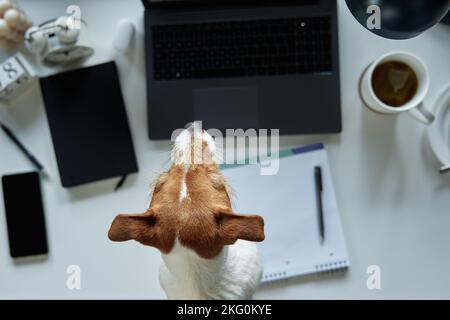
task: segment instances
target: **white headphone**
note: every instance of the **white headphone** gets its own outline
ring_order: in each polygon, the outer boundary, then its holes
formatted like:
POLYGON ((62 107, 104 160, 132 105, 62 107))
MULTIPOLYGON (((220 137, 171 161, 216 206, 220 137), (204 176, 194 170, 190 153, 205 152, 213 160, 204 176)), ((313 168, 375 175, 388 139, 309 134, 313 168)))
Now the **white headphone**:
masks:
POLYGON ((86 24, 82 19, 78 18, 74 15, 66 15, 55 19, 53 19, 43 23, 36 27, 29 28, 25 34, 25 46, 34 54, 38 57, 39 61, 49 66, 60 65, 73 62, 77 60, 81 60, 93 54, 94 51, 90 44, 87 34, 86 24))
POLYGON ((47 46, 47 44, 50 38, 56 37, 61 44, 68 45, 76 43, 79 37, 80 29, 71 27, 71 23, 72 16, 61 16, 59 18, 45 22, 38 26, 29 27, 25 34, 25 44, 28 49, 35 54, 39 54, 43 53, 47 46))

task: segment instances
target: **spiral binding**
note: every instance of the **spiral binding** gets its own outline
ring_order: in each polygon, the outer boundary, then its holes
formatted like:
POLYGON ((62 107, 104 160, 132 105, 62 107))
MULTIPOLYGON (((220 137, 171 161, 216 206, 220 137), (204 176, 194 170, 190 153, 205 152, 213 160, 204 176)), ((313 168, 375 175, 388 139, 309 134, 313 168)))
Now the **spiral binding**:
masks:
POLYGON ((262 279, 264 281, 272 281, 286 278, 287 276, 287 272, 283 271, 284 272, 279 272, 267 274, 264 275, 262 279))
MULTIPOLYGON (((340 261, 336 261, 328 263, 320 264, 315 266, 315 274, 320 275, 332 274, 341 272, 345 271, 348 267, 348 261, 346 260, 338 260, 340 261)), ((279 272, 278 272, 267 274, 265 274, 262 279, 264 281, 273 281, 287 278, 287 272, 283 271, 279 272)))
POLYGON ((346 260, 339 260, 341 261, 336 261, 334 262, 317 265, 315 266, 316 272, 319 275, 333 274, 345 271, 348 267, 348 261, 346 260))

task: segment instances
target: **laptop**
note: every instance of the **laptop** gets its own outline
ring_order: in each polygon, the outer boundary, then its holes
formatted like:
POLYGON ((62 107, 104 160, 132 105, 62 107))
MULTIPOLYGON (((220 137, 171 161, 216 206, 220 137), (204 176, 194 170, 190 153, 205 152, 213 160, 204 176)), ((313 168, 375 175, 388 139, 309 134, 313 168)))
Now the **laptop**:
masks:
POLYGON ((201 121, 204 129, 216 128, 223 132, 227 129, 279 129, 281 135, 296 134, 336 133, 341 131, 340 91, 336 0, 238 0, 142 0, 145 7, 145 30, 148 118, 149 139, 170 139, 173 131, 193 121, 201 121))

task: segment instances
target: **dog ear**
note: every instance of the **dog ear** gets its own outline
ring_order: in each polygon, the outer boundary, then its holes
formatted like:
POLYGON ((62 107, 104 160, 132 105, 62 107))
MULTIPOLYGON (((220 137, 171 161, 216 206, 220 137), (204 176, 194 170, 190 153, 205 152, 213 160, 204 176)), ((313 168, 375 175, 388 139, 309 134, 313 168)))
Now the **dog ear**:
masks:
POLYGON ((264 221, 262 217, 258 215, 243 215, 234 213, 228 209, 218 209, 216 217, 224 244, 233 244, 239 239, 250 241, 260 242, 265 239, 264 228, 264 221))
POLYGON ((122 241, 135 240, 145 245, 155 247, 164 252, 170 251, 171 247, 169 236, 168 234, 163 235, 158 225, 158 220, 153 209, 150 209, 143 214, 120 214, 116 216, 112 223, 108 233, 109 239, 113 241, 122 241))

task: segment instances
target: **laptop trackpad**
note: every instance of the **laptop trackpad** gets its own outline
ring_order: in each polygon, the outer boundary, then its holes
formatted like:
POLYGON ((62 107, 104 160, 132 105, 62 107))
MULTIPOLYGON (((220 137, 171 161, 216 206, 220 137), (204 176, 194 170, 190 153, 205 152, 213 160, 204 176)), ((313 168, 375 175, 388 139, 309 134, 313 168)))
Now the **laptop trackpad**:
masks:
POLYGON ((193 90, 194 108, 194 112, 195 120, 201 120, 203 128, 207 129, 211 128, 224 129, 231 128, 229 129, 240 128, 244 129, 253 128, 258 128, 258 98, 256 86, 247 86, 243 87, 232 87, 202 88, 193 90))

